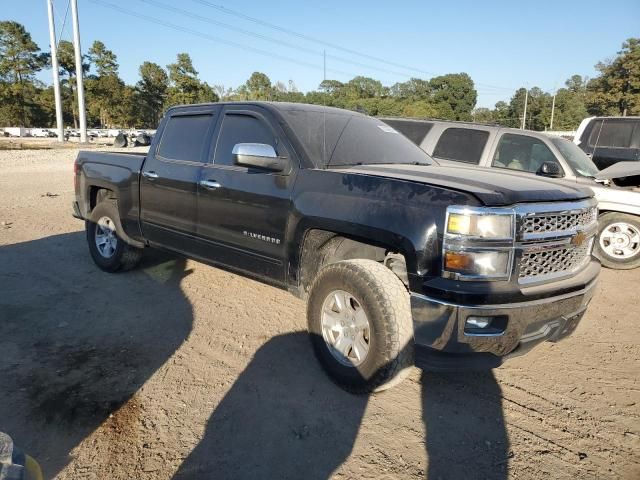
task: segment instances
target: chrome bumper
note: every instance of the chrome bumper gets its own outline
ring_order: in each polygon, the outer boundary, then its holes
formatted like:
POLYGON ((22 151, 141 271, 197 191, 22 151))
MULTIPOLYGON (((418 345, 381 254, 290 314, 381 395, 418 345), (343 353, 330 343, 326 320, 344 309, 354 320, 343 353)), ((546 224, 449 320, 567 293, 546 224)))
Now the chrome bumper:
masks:
POLYGON ((522 354, 542 341, 556 341, 571 334, 575 329, 594 294, 596 280, 594 279, 582 289, 568 294, 536 300, 509 304, 479 305, 463 305, 444 302, 415 293, 411 293, 411 304, 414 327, 414 335, 417 353, 416 358, 420 357, 418 350, 443 354, 447 357, 466 356, 473 358, 480 354, 493 359, 488 363, 502 363, 493 361, 497 358, 522 354), (484 335, 475 333, 471 334, 465 332, 465 322, 469 316, 492 316, 506 318, 506 326, 502 332, 484 335))

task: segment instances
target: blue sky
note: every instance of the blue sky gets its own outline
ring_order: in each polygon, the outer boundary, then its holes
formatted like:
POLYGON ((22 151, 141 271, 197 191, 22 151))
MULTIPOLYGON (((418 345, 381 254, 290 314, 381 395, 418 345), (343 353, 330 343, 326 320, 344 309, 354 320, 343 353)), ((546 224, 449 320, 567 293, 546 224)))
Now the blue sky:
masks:
MULTIPOLYGON (((98 38, 117 54, 122 78, 130 84, 138 81, 138 67, 145 59, 165 66, 173 61, 178 52, 189 52, 202 79, 213 85, 236 87, 245 81, 253 71, 263 71, 275 82, 293 80, 300 91, 315 89, 323 77, 323 49, 327 55, 327 77, 345 81, 358 74, 377 78, 387 85, 416 76, 426 79, 435 74, 465 72, 471 75, 479 92, 478 106, 492 107, 497 100, 508 100, 516 87, 526 85, 552 91, 573 74, 594 76, 596 62, 615 56, 625 38, 640 35, 640 0, 578 1, 414 1, 399 0, 388 2, 326 0, 322 2, 234 0, 203 0, 208 2, 368 56, 380 58, 397 65, 383 63, 285 33, 215 9, 196 0, 78 0, 83 53, 98 38), (115 7, 136 15, 145 15, 180 28, 199 32, 210 38, 203 38, 118 11, 115 7), (226 28, 221 23, 252 32, 275 41, 246 35, 226 28), (160 8, 155 4, 164 4, 188 12, 191 16, 160 8), (268 55, 230 45, 224 41, 263 51, 268 55), (220 23, 199 20, 194 15, 220 23)), ((0 19, 22 22, 43 50, 48 50, 46 0, 2 0, 0 19)), ((54 0, 59 37, 67 4, 67 0, 54 0)), ((61 38, 72 39, 70 12, 61 38)), ((39 75, 44 82, 51 82, 50 71, 39 75)))

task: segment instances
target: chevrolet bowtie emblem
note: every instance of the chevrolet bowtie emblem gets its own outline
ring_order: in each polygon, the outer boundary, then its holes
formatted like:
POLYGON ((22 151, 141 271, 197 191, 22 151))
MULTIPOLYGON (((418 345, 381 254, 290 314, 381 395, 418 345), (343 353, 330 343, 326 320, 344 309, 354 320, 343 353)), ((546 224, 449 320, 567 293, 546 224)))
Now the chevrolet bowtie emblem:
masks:
POLYGON ((581 246, 584 242, 586 240, 586 236, 583 232, 579 232, 571 238, 571 244, 577 247, 581 246))

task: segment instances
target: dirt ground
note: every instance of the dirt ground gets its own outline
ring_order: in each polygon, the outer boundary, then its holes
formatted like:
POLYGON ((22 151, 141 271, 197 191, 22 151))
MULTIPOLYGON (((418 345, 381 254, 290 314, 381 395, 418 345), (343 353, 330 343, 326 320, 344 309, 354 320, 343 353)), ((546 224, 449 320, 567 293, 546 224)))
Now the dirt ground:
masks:
POLYGON ((0 151, 0 427, 41 463, 47 479, 292 478, 379 479, 542 478, 640 478, 640 307, 638 302, 640 271, 603 271, 596 296, 576 333, 564 342, 544 345, 490 373, 436 374, 414 371, 409 380, 392 390, 368 398, 349 395, 331 384, 317 365, 305 336, 304 304, 287 293, 195 262, 156 253, 147 254, 142 267, 129 273, 109 275, 98 270, 90 259, 80 221, 71 218, 73 149, 29 151, 0 151))

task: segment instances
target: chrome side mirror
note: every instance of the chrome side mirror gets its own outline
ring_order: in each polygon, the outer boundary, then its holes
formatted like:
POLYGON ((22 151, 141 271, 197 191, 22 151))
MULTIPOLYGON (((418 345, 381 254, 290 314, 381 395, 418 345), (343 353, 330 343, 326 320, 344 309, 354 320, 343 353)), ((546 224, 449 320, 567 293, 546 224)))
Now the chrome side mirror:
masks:
POLYGON ((239 143, 234 146, 232 152, 234 163, 238 165, 263 169, 280 172, 284 171, 288 166, 288 160, 282 157, 278 157, 276 152, 272 145, 257 143, 239 143))

